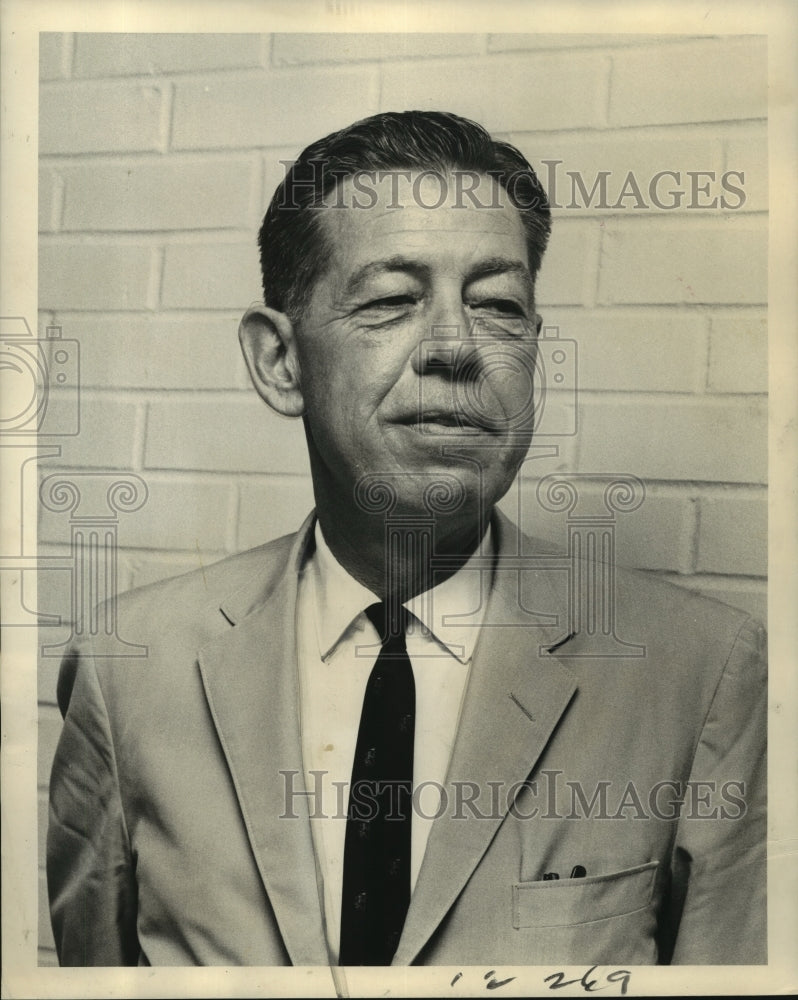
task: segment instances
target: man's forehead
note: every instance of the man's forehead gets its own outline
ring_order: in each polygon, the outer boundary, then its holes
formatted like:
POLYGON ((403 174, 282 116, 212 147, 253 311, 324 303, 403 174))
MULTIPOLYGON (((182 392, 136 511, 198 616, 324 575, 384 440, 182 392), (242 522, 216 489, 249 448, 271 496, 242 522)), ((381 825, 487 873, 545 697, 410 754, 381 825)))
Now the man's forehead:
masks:
POLYGON ((449 246, 457 246, 458 237, 463 237, 462 252, 478 248, 487 238, 504 243, 507 249, 514 247, 517 255, 526 258, 526 236, 520 214, 504 191, 493 178, 472 174, 466 182, 457 179, 457 175, 440 172, 384 172, 345 178, 339 185, 335 200, 327 199, 328 207, 322 209, 325 231, 334 248, 348 257, 370 255, 369 250, 382 252, 384 246, 399 243, 408 249, 434 250, 436 235, 449 246))

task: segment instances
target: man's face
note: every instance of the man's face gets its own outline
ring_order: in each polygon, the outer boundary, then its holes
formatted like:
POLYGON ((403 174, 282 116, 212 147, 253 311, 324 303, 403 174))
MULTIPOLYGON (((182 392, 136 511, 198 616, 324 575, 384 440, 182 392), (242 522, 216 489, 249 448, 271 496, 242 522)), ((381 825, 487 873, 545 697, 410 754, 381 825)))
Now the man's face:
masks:
POLYGON ((532 284, 521 217, 505 196, 495 200, 484 195, 495 182, 481 178, 480 208, 465 198, 456 203, 453 178, 449 178, 449 195, 438 209, 424 208, 441 200, 441 181, 425 177, 392 193, 389 178, 375 185, 379 198, 373 208, 352 208, 353 198, 365 202, 346 179, 338 198, 346 207, 321 209, 327 242, 334 249, 296 326, 297 360, 316 489, 332 490, 340 500, 351 503, 356 483, 365 475, 377 476, 397 490, 400 510, 423 511, 423 490, 454 475, 468 499, 462 511, 489 510, 508 489, 527 450, 532 432, 532 379, 536 334, 532 284))

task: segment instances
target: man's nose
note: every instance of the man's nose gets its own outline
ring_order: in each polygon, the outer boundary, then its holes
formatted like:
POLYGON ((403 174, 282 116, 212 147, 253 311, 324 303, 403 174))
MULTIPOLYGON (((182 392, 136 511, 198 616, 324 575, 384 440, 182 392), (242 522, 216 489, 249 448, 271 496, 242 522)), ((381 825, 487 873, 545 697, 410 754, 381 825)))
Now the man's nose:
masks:
POLYGON ((439 374, 448 378, 461 377, 465 370, 470 370, 479 363, 472 322, 465 305, 457 296, 457 300, 441 300, 426 320, 426 326, 413 357, 413 367, 417 374, 439 374))

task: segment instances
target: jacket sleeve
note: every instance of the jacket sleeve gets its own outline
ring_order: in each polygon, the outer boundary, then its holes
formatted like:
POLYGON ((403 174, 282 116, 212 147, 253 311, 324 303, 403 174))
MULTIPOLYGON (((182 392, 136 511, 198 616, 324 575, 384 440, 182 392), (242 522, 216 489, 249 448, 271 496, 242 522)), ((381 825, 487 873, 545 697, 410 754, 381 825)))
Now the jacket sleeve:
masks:
POLYGON ((118 966, 138 964, 139 950, 136 932, 137 903, 135 875, 121 801, 116 760, 108 714, 92 656, 75 648, 66 654, 59 675, 58 698, 64 724, 51 771, 49 821, 47 844, 47 873, 51 920, 61 966, 118 966))
POLYGON ((766 781, 767 690, 765 630, 750 618, 738 633, 715 692, 698 742, 676 839, 672 865, 672 964, 763 964, 767 962, 766 781))

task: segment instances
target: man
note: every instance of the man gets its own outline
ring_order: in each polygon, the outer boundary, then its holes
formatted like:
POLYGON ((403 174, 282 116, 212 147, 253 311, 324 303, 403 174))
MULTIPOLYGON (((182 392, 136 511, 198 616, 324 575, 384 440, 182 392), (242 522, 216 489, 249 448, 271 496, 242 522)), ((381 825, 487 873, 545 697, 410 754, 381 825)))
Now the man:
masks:
POLYGON ((61 964, 345 964, 756 963, 765 961, 764 786, 765 689, 762 630, 740 612, 644 576, 592 563, 638 656, 602 651, 607 632, 577 612, 554 556, 495 512, 529 449, 536 415, 530 385, 536 362, 535 281, 549 232, 549 207, 534 173, 518 151, 452 114, 412 112, 374 116, 308 147, 276 193, 259 234, 266 301, 244 315, 240 339, 256 390, 275 411, 304 421, 317 508, 297 533, 188 575, 122 596, 117 610, 127 639, 148 645, 147 658, 126 661, 104 656, 102 639, 76 646, 63 661, 58 693, 65 723, 53 770, 47 859, 52 921, 61 964))

